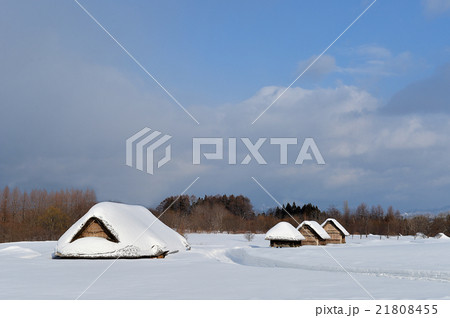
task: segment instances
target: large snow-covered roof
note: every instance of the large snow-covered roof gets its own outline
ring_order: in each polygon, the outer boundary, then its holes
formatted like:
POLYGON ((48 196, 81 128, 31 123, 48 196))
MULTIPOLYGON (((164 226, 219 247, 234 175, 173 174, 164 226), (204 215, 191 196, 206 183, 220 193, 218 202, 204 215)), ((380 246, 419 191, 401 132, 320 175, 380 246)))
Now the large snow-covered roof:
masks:
POLYGON ((346 236, 351 235, 348 232, 336 219, 332 218, 329 218, 323 222, 321 226, 324 227, 327 222, 331 222, 346 236))
POLYGON ((322 227, 320 224, 315 221, 303 221, 297 228, 297 230, 300 230, 304 225, 308 225, 311 228, 323 239, 329 239, 331 238, 328 234, 322 227))
POLYGON ((300 232, 293 227, 290 223, 286 222, 279 222, 266 233, 265 239, 268 240, 280 240, 297 241, 304 240, 305 238, 300 232))
POLYGON ((148 257, 157 256, 166 253, 171 253, 190 248, 185 238, 167 226, 158 219, 147 209, 141 206, 107 202, 103 202, 95 205, 82 217, 65 232, 58 241, 55 251, 55 255, 61 257, 84 257, 88 258, 103 257, 148 257), (111 241, 101 237, 89 237, 75 238, 78 234, 89 221, 95 218, 99 220, 114 237, 118 242, 111 241))

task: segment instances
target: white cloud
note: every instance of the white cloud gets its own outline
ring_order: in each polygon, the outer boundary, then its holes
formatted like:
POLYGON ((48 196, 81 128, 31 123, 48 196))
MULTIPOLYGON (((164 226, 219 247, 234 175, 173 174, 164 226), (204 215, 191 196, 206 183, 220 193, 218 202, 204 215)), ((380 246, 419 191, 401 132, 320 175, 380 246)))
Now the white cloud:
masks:
POLYGON ((324 54, 312 65, 311 65, 317 57, 317 55, 312 56, 306 60, 299 62, 298 67, 298 71, 300 75, 303 72, 309 67, 309 69, 305 72, 303 76, 313 78, 319 78, 336 70, 336 62, 334 57, 330 55, 324 54))
POLYGON ((393 56, 389 49, 376 45, 372 44, 368 44, 366 45, 362 45, 356 48, 356 52, 358 55, 365 56, 370 59, 387 59, 393 56))
POLYGON ((326 186, 333 188, 347 186, 356 184, 361 183, 362 180, 367 176, 368 172, 363 169, 359 168, 336 168, 331 174, 325 181, 326 186))
POLYGON ((424 127, 424 125, 419 117, 415 117, 410 119, 408 118, 398 120, 398 127, 384 128, 378 138, 378 143, 389 149, 425 149, 430 148, 436 145, 440 138, 439 136, 432 127, 424 127))
POLYGON ((450 10, 450 0, 422 0, 422 4, 423 4, 425 10, 425 14, 430 17, 432 17, 445 13, 450 10))
MULTIPOLYGON (((382 46, 374 44, 366 44, 350 49, 344 50, 342 55, 336 61, 336 57, 329 55, 324 55, 320 58, 304 73, 303 77, 316 80, 333 73, 349 74, 356 77, 366 76, 377 77, 384 77, 401 75, 406 73, 412 69, 418 66, 411 53, 407 51, 395 53, 382 46)), ((314 55, 307 59, 300 62, 298 69, 299 75, 318 57, 314 55)))
POLYGON ((338 71, 355 75, 363 75, 378 76, 382 77, 400 75, 405 73, 415 67, 415 63, 412 55, 410 52, 406 51, 395 54, 386 48, 375 44, 367 44, 352 49, 347 52, 352 62, 346 65, 338 67, 338 71))

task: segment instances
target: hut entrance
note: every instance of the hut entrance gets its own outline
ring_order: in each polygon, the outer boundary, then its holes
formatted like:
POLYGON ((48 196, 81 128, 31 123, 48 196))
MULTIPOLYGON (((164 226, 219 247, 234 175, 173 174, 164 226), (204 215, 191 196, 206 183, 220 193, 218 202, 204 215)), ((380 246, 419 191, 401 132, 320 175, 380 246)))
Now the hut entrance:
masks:
POLYGON ((97 237, 106 239, 113 242, 118 243, 118 239, 111 233, 100 219, 93 217, 92 216, 80 230, 73 238, 71 242, 84 237, 97 237))
POLYGON ((301 240, 296 241, 280 240, 270 240, 270 246, 273 247, 296 247, 301 246, 301 240))

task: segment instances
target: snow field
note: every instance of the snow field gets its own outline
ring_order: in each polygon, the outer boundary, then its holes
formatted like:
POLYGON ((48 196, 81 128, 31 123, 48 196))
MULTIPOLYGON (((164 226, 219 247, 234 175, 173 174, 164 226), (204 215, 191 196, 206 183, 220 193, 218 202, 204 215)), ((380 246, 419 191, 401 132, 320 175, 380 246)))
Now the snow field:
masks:
MULTIPOLYGON (((346 245, 306 246, 295 248, 271 248, 262 234, 256 235, 254 241, 248 242, 242 234, 187 234, 192 250, 169 255, 164 259, 118 259, 79 299, 372 299, 450 299, 450 240, 433 238, 423 239, 408 237, 381 239, 377 236, 347 238, 346 245), (357 280, 367 291, 362 289, 353 279, 357 280), (346 273, 338 263, 345 267, 346 273)), ((75 299, 115 260, 57 259, 51 259, 56 242, 17 242, 0 244, 0 299, 75 299)))

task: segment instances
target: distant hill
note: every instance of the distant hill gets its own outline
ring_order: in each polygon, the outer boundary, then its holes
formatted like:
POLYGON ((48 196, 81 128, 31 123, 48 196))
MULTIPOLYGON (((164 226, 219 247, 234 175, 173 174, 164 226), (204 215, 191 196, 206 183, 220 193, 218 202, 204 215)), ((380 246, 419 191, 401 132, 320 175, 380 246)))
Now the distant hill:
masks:
POLYGON ((404 216, 426 215, 433 215, 431 216, 437 215, 441 213, 450 212, 450 205, 445 206, 440 208, 434 208, 418 210, 411 210, 403 213, 404 216))

